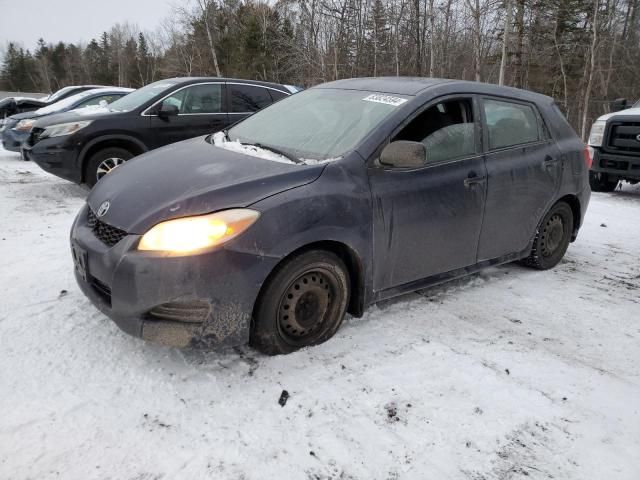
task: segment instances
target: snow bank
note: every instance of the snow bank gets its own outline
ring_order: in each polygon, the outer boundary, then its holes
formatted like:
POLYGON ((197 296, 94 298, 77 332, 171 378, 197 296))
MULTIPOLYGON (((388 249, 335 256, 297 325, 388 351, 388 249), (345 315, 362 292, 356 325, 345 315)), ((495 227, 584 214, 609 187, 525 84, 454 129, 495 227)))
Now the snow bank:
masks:
POLYGON ((594 194, 583 229, 560 266, 544 273, 509 264, 441 287, 404 296, 369 308, 362 319, 347 318, 335 337, 324 344, 286 356, 266 357, 246 348, 211 353, 159 347, 128 336, 90 304, 75 283, 67 236, 73 219, 85 201, 87 190, 43 172, 37 165, 0 150, 0 452, 0 478, 15 480, 191 479, 454 480, 486 479, 571 480, 600 479, 633 480, 640 478, 640 390, 639 291, 640 185, 610 194, 594 194))

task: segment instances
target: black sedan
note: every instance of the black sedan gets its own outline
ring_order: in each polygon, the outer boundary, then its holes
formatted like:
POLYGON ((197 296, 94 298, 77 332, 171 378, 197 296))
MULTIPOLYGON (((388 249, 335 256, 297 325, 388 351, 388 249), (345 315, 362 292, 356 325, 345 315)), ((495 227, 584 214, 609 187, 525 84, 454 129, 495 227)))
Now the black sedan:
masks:
POLYGON ((35 123, 30 136, 23 146, 25 155, 40 165, 44 170, 68 180, 92 186, 112 170, 137 155, 168 144, 219 130, 297 91, 297 87, 257 81, 219 78, 173 78, 159 81, 148 85, 109 105, 108 109, 97 113, 73 112, 50 116, 35 123))
POLYGON ((94 188, 72 227, 71 242, 77 281, 90 300, 127 332, 144 339, 177 346, 251 345, 271 355, 326 341, 338 330, 346 311, 358 316, 372 303, 477 271, 484 267, 515 261, 543 270, 556 266, 578 234, 590 197, 588 174, 590 160, 582 143, 549 97, 529 92, 479 83, 428 79, 377 78, 344 80, 321 85, 286 99, 217 134, 185 141, 145 154, 109 175, 94 188))

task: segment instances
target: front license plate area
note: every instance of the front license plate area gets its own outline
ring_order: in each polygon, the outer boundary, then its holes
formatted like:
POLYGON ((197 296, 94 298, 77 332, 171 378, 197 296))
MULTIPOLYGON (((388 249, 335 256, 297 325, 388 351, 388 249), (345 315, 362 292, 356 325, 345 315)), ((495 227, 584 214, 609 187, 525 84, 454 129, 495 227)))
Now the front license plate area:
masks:
POLYGON ((87 254, 86 250, 85 250, 75 243, 72 243, 72 254, 74 265, 76 270, 84 281, 86 282, 88 278, 88 265, 87 254))

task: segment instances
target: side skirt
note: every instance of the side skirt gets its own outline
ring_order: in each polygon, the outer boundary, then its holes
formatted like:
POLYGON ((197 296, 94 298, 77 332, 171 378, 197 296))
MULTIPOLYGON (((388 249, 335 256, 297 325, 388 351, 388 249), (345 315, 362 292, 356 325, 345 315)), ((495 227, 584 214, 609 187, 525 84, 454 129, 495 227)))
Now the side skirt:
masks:
POLYGON ((501 257, 480 262, 474 265, 439 274, 411 282, 398 286, 374 292, 371 304, 401 295, 437 285, 473 274, 486 268, 516 261, 527 257, 531 253, 531 248, 527 248, 526 250, 501 257))

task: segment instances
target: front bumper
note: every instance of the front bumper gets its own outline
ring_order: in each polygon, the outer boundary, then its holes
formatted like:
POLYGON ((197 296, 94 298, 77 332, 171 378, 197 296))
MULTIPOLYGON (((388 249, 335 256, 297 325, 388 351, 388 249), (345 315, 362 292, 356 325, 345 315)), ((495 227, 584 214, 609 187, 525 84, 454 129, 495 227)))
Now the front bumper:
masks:
POLYGON ((592 172, 606 173, 610 176, 622 178, 640 179, 640 156, 612 154, 600 149, 594 149, 594 157, 591 169, 592 172))
POLYGON ((86 221, 88 207, 84 206, 71 231, 72 250, 86 251, 86 268, 76 268, 76 278, 81 289, 94 305, 110 318, 126 333, 153 342, 176 347, 199 346, 209 347, 232 346, 248 343, 252 311, 262 283, 278 262, 277 258, 237 252, 223 248, 192 256, 169 257, 154 253, 136 251, 140 235, 128 235, 111 248, 96 237, 86 221), (162 306, 195 304, 208 306, 206 317, 197 322, 190 318, 171 320, 154 316, 153 312, 162 306))
POLYGON ((40 140, 34 145, 29 145, 29 142, 25 142, 22 147, 24 157, 34 161, 44 170, 52 174, 75 183, 81 183, 82 175, 81 168, 78 164, 79 149, 74 143, 69 141, 68 137, 53 137, 40 140))

